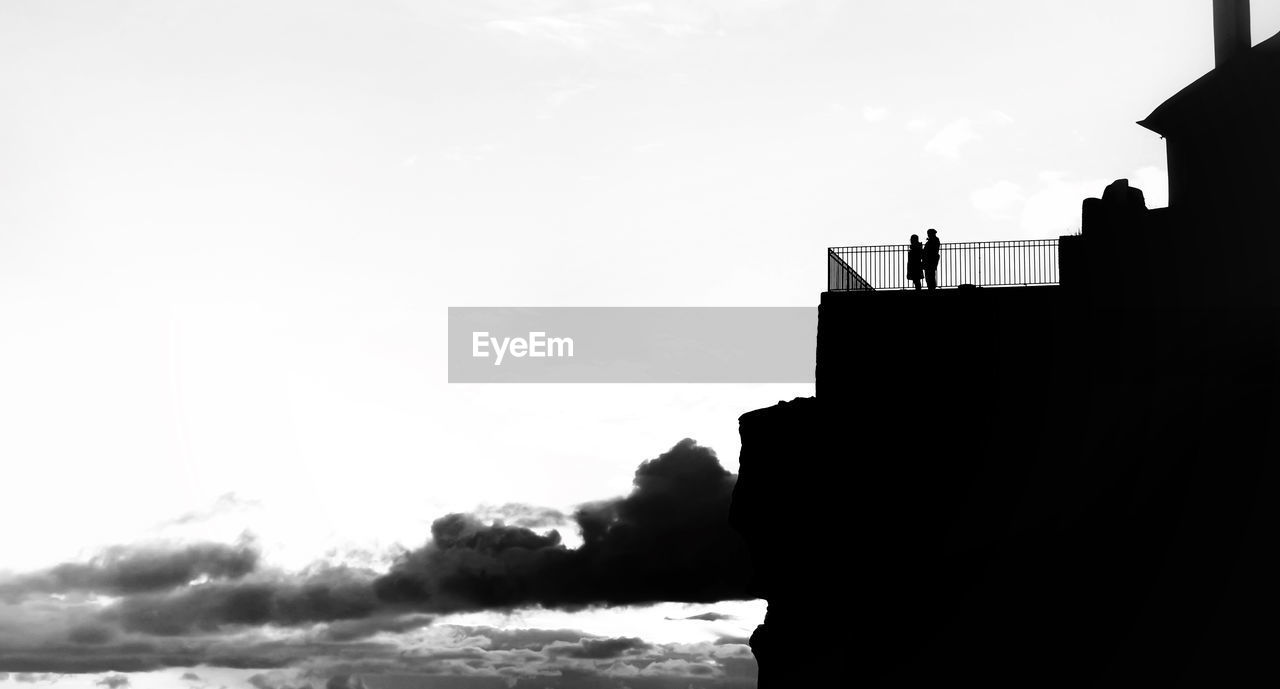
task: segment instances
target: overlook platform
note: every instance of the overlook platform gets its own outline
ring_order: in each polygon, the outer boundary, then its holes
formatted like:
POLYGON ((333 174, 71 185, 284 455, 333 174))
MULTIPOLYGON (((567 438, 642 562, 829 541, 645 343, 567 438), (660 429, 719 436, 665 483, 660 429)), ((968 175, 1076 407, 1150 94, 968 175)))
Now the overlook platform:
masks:
MULTIPOLYGON (((1031 286, 1060 284, 1059 238, 1045 239, 950 243, 941 243, 937 274, 938 288, 1031 286)), ((835 247, 828 248, 828 291, 860 292, 916 289, 907 276, 909 244, 835 247)))

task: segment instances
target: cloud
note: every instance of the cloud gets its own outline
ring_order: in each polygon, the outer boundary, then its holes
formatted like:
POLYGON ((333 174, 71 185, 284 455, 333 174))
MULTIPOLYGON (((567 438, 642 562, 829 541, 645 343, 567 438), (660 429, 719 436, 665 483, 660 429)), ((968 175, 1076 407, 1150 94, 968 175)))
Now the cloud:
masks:
POLYGON ((371 586, 371 572, 334 565, 295 576, 204 584, 169 593, 137 595, 125 598, 102 614, 102 620, 119 624, 124 630, 158 636, 172 636, 217 631, 223 628, 267 625, 296 626, 314 623, 368 618, 380 608, 371 586))
POLYGON ((451 687, 499 686, 504 681, 507 686, 554 689, 582 687, 617 686, 609 678, 640 678, 632 687, 703 686, 726 686, 724 679, 737 678, 750 682, 756 670, 755 661, 749 650, 741 646, 719 646, 707 643, 687 644, 651 644, 637 639, 589 637, 578 633, 578 640, 570 643, 556 642, 530 650, 499 650, 475 645, 476 638, 464 634, 452 639, 421 639, 394 657, 351 656, 349 660, 305 670, 305 677, 339 677, 364 674, 431 675, 430 686, 451 687))
POLYGON ((736 619, 732 616, 714 612, 707 612, 683 618, 675 618, 667 617, 666 620, 683 621, 690 621, 694 620, 703 621, 719 621, 736 619))
POLYGON ((99 625, 91 624, 77 626, 73 628, 68 635, 68 640, 75 644, 86 645, 100 645, 110 642, 115 635, 115 633, 111 628, 99 625))
POLYGON ((515 526, 533 529, 567 526, 571 524, 570 517, 559 510, 516 503, 507 503, 500 506, 481 506, 475 510, 474 516, 481 521, 500 520, 515 526))
POLYGON ((566 549, 556 530, 541 535, 527 528, 482 523, 471 515, 451 514, 432 524, 432 542, 400 559, 376 584, 379 597, 388 603, 412 605, 434 613, 539 606, 572 609, 593 605, 618 605, 660 602, 707 602, 744 598, 749 565, 742 542, 726 523, 735 476, 724 470, 713 452, 686 439, 659 457, 642 464, 636 472, 631 495, 580 507, 574 516, 583 539, 581 548, 566 549))
POLYGON ((381 615, 374 617, 361 619, 341 620, 329 623, 321 634, 321 638, 331 641, 343 642, 366 638, 383 633, 397 634, 415 630, 430 625, 436 618, 432 616, 419 614, 401 615, 381 615))
POLYGON ((502 629, 491 627, 478 626, 470 627, 452 625, 448 628, 455 630, 459 638, 482 648, 499 651, 524 650, 540 650, 547 646, 557 642, 576 643, 585 637, 581 631, 565 629, 552 630, 546 629, 502 629))
POLYGON ((979 140, 980 136, 974 129, 972 121, 967 118, 962 118, 948 124, 941 128, 925 146, 926 152, 952 159, 958 159, 960 155, 960 149, 967 144, 979 140))
POLYGON ((1021 226, 1024 232, 1034 236, 1048 236, 1070 232, 1080 228, 1082 202, 1085 198, 1099 196, 1111 181, 1101 178, 1082 180, 1073 180, 1065 173, 1047 171, 1040 174, 1041 188, 1026 199, 1021 216, 1021 226))
MULTIPOLYGON (((201 666, 247 670, 242 681, 256 689, 306 689, 310 687, 361 687, 361 675, 418 676, 421 684, 433 686, 496 686, 505 681, 510 686, 561 688, 599 685, 608 677, 645 677, 650 679, 632 686, 668 686, 676 678, 700 687, 719 678, 750 678, 756 670, 754 658, 745 646, 704 642, 688 644, 655 644, 633 637, 601 637, 565 630, 504 630, 444 625, 396 643, 326 644, 306 641, 304 636, 264 640, 261 634, 198 640, 167 639, 147 647, 117 648, 114 656, 76 657, 63 648, 45 663, 61 673, 101 673, 104 662, 120 667, 109 676, 128 677, 123 673, 144 672, 164 667, 191 669, 201 666), (491 684, 461 681, 488 678, 491 684)), ((0 667, 32 661, 17 659, 0 650, 0 667)), ((182 676, 183 681, 198 686, 201 678, 188 670, 182 676)), ((18 680, 37 681, 58 675, 18 675, 18 680)))
POLYGON ((174 549, 159 547, 113 547, 85 563, 67 563, 42 571, 17 577, 0 584, 0 598, 13 599, 35 594, 93 593, 111 595, 123 595, 171 589, 183 586, 199 578, 220 579, 238 579, 252 572, 258 564, 259 555, 252 543, 246 541, 234 546, 212 543, 195 544, 174 549))
POLYGON ((1072 232, 1080 228, 1082 201, 1087 198, 1100 196, 1107 185, 1116 179, 1127 178, 1132 186, 1142 189, 1149 208, 1163 207, 1168 203, 1167 173, 1161 167, 1147 166, 1126 175, 1120 173, 1113 178, 1099 177, 1079 179, 1066 172, 1046 171, 1040 173, 1038 183, 1030 192, 1021 185, 1008 180, 1002 180, 988 187, 974 191, 970 197, 974 207, 980 211, 993 214, 1011 213, 1021 203, 1019 220, 1021 229, 1027 237, 1048 237, 1072 232))
POLYGON ((1024 231, 1041 236, 1080 229, 1082 203, 1085 198, 1100 197, 1107 185, 1118 179, 1127 178, 1131 186, 1142 189, 1148 208, 1158 208, 1168 204, 1167 174, 1161 167, 1147 166, 1127 175, 1118 175, 1114 178, 1072 179, 1069 174, 1055 171, 1045 171, 1039 176, 1043 187, 1027 199, 1022 215, 1021 224, 1024 231))
POLYGON ((971 202, 976 209, 983 212, 993 214, 999 214, 1007 211, 1023 199, 1022 190, 1019 185, 1007 180, 1001 180, 991 186, 974 191, 971 195, 971 202))
POLYGON ((166 668, 195 668, 199 666, 246 669, 286 668, 328 662, 347 656, 391 661, 403 651, 402 645, 386 642, 357 642, 337 644, 312 639, 308 630, 295 630, 291 633, 266 629, 245 632, 191 637, 156 638, 144 640, 140 636, 125 637, 109 644, 93 646, 78 646, 48 642, 27 644, 11 641, 0 642, 0 669, 15 672, 46 672, 62 674, 130 673, 149 672, 166 668))
POLYGON ((593 639, 585 638, 574 644, 553 644, 543 648, 552 655, 564 655, 572 658, 593 659, 597 660, 601 659, 616 658, 634 652, 647 650, 651 645, 638 638, 628 637, 626 638, 593 639))
POLYGON ((115 674, 101 678, 94 684, 97 686, 103 686, 109 689, 122 689, 130 686, 130 680, 124 675, 115 674))
POLYGON ((247 678, 247 682, 256 689, 294 689, 294 684, 296 680, 292 673, 277 670, 264 673, 255 674, 247 678))
POLYGON ((641 671, 642 675, 655 675, 668 677, 672 676, 681 677, 705 677, 717 674, 716 669, 708 664, 691 661, 679 658, 672 658, 648 664, 641 671))
POLYGON ((869 122, 874 123, 883 121, 887 119, 890 113, 888 109, 883 107, 869 106, 865 106, 862 111, 864 119, 869 122))
POLYGON ((208 521, 227 514, 261 507, 261 502, 254 500, 244 499, 232 491, 221 495, 206 509, 189 512, 164 524, 166 526, 181 526, 208 521))
MULTIPOLYGON (((582 505, 570 516, 556 510, 512 503, 478 511, 490 520, 454 513, 434 521, 431 540, 382 571, 339 565, 319 565, 291 574, 263 567, 253 544, 117 547, 85 563, 70 563, 6 581, 9 599, 0 599, 0 672, 86 674, 147 672, 165 668, 251 668, 261 689, 303 689, 300 671, 318 687, 338 676, 396 672, 437 677, 552 678, 548 686, 575 686, 559 674, 566 671, 588 684, 603 677, 667 677, 652 665, 675 660, 670 676, 705 679, 720 676, 714 658, 727 657, 724 645, 691 648, 656 645, 637 637, 602 637, 573 630, 512 629, 438 624, 442 613, 539 607, 568 609, 671 601, 704 603, 744 598, 749 567, 743 543, 726 523, 736 476, 724 469, 711 450, 686 439, 637 468, 628 495, 582 505), (568 549, 556 530, 534 530, 565 523, 580 530, 582 546, 568 549)), ((705 612, 690 619, 718 621, 724 616, 705 612)))
POLYGON ((366 686, 361 677, 357 675, 335 675, 329 679, 325 686, 328 689, 366 689, 366 686))

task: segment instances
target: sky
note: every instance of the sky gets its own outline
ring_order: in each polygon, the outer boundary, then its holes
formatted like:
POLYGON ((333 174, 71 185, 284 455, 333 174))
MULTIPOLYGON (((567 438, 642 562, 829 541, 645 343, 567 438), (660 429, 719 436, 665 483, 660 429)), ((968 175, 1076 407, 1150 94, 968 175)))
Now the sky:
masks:
MULTIPOLYGON (((824 288, 826 246, 896 243, 934 226, 944 242, 1053 237, 1078 230, 1080 201, 1124 176, 1157 208, 1167 203, 1163 141, 1134 123, 1213 65, 1210 0, 922 0, 882 3, 823 0, 62 0, 4 0, 0 19, 0 449, 7 488, 0 519, 0 681, 91 687, 475 686, 538 677, 543 686, 568 687, 602 677, 626 686, 749 686, 753 665, 743 640, 763 617, 764 604, 661 590, 640 601, 603 588, 588 602, 555 587, 509 601, 438 590, 430 572, 476 556, 509 567, 503 539, 532 542, 572 564, 627 545, 585 538, 596 516, 665 531, 670 525, 637 505, 668 493, 645 482, 642 461, 689 480, 679 461, 702 467, 711 492, 681 493, 698 525, 737 470, 737 415, 814 391, 811 385, 449 385, 446 380, 446 308, 453 306, 814 306, 824 288), (358 601, 339 611, 226 616, 245 586, 285 607, 311 586, 358 601), (68 656, 147 655, 166 659, 125 674, 63 663, 68 656), (128 614, 151 605, 191 624, 160 630, 128 614), (360 667, 351 658, 391 658, 408 647, 438 658, 360 667), (378 582, 404 580, 436 597, 388 597, 378 582), (454 525, 471 540, 444 549, 441 529, 454 525)), ((1280 31, 1280 2, 1253 2, 1254 42, 1280 31)), ((541 565, 507 570, 526 583, 559 580, 541 565)))

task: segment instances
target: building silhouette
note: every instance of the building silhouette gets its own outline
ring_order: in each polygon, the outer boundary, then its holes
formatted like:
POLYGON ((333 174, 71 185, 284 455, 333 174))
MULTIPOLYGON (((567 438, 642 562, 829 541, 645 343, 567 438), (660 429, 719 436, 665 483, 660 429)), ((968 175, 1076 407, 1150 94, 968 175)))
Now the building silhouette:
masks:
POLYGON ((987 687, 1252 686, 1276 681, 1270 628, 1280 616, 1280 569, 1270 561, 1280 539, 1280 298, 1275 283, 1280 216, 1272 206, 1280 187, 1280 35, 1249 48, 1247 1, 1215 1, 1216 68, 1158 107, 1140 123, 1167 140, 1170 206, 1148 210, 1142 193, 1121 179, 1082 204, 1082 231, 1059 241, 1059 284, 922 292, 880 289, 832 261, 832 288, 822 295, 817 336, 816 394, 742 415, 742 453, 730 520, 747 542, 753 562, 753 593, 769 601, 766 620, 752 637, 763 689, 825 685, 931 687, 971 682, 987 687))

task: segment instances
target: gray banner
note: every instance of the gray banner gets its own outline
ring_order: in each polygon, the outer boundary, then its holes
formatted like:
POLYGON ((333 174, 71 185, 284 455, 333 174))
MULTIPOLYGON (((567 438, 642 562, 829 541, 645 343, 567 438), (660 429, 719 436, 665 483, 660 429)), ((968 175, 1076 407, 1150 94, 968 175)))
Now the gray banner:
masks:
POLYGON ((809 383, 813 382, 817 319, 817 307, 449 307, 449 349, 448 362, 450 383, 809 383))

